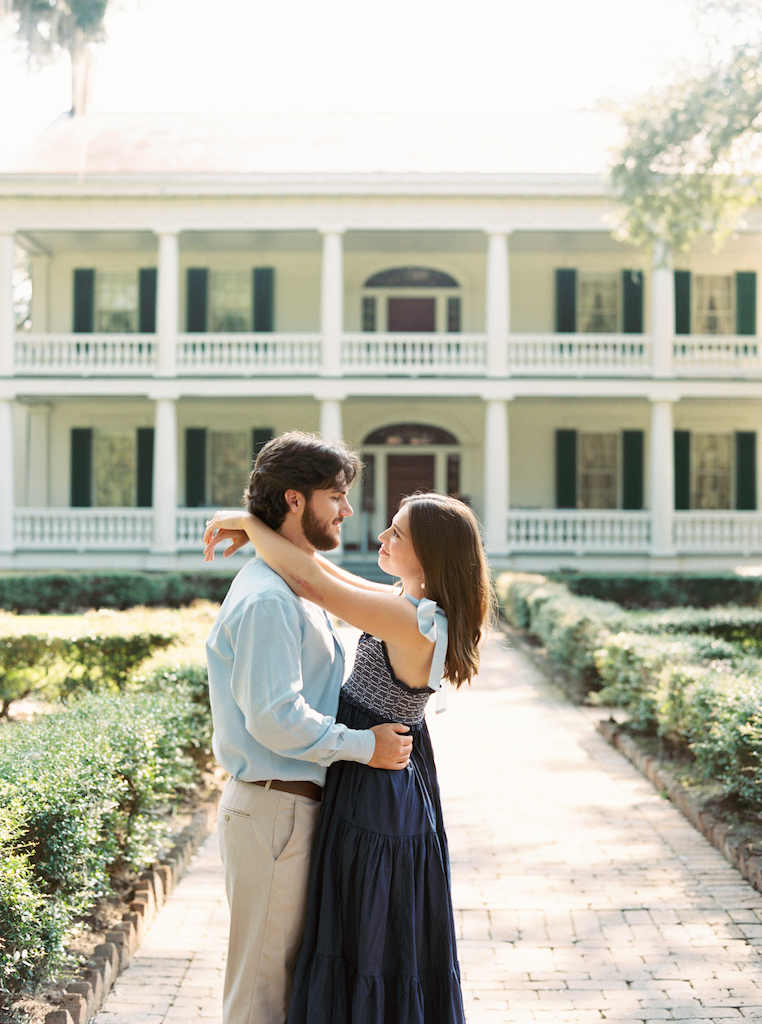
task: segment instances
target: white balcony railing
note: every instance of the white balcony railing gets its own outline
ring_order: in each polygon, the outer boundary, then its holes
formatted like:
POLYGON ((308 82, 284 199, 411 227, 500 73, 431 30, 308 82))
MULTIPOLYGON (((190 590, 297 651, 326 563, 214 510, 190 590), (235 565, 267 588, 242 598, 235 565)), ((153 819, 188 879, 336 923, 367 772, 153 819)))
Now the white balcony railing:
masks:
POLYGON ((203 509, 196 508, 192 509, 179 509, 176 514, 176 542, 178 551, 194 551, 200 554, 203 549, 203 535, 205 531, 207 519, 210 519, 216 508, 203 509))
POLYGON ((651 517, 649 512, 634 511, 562 510, 539 510, 535 511, 510 511, 508 517, 508 546, 510 551, 586 554, 617 552, 626 553, 647 553, 650 543, 651 517))
MULTIPOLYGON (((481 333, 367 333, 342 334, 339 372, 348 376, 485 376, 487 372, 487 336, 481 333)), ((650 377, 653 372, 653 343, 649 335, 619 334, 526 334, 510 334, 504 350, 508 375, 516 377, 650 377)), ((177 376, 315 376, 321 373, 322 339, 319 333, 194 333, 177 335, 176 370, 177 376)), ((49 334, 16 332, 14 373, 23 376, 117 376, 154 375, 158 366, 158 340, 155 334, 49 334)), ((672 372, 676 378, 762 377, 762 340, 751 336, 679 336, 672 344, 672 372)))
POLYGON ((513 334, 508 341, 508 363, 511 375, 520 376, 552 375, 567 376, 609 376, 649 376, 651 367, 651 338, 645 335, 563 334, 513 334))
POLYGON ((128 375, 153 372, 156 354, 156 336, 152 334, 49 334, 17 332, 15 343, 15 370, 17 374, 51 376, 60 374, 81 376, 94 375, 128 375))
POLYGON ((484 375, 486 367, 486 336, 482 334, 385 333, 368 333, 343 334, 341 354, 342 370, 348 374, 369 375, 398 375, 465 376, 484 375))
POLYGON ((15 547, 20 550, 145 550, 150 548, 153 534, 153 514, 151 508, 16 508, 14 515, 15 547))
POLYGON ((292 334, 270 333, 246 334, 222 334, 194 333, 178 336, 177 369, 179 375, 314 375, 320 372, 321 340, 320 334, 292 334))
POLYGON ((713 511, 680 511, 675 513, 673 536, 675 547, 679 553, 728 553, 744 555, 759 554, 762 550, 762 514, 753 512, 713 511))
POLYGON ((673 350, 674 370, 676 377, 687 376, 705 377, 710 376, 762 376, 762 347, 756 337, 746 336, 681 336, 675 339, 673 350))

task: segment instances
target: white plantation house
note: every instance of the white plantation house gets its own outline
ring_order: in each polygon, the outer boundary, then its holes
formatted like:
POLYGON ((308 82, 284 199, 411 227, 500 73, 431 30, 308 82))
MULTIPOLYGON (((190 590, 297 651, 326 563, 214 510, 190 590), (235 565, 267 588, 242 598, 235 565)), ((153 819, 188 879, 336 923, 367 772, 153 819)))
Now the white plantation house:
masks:
POLYGON ((258 445, 293 427, 343 437, 362 452, 366 468, 353 497, 355 515, 344 526, 344 558, 374 561, 375 540, 403 493, 430 486, 466 497, 482 520, 493 565, 529 568, 712 569, 762 565, 758 435, 762 428, 762 347, 756 322, 762 266, 762 216, 754 213, 717 254, 708 241, 664 267, 613 238, 605 169, 612 126, 593 114, 545 117, 356 115, 92 116, 57 120, 0 180, 0 568, 201 568, 200 540, 209 509, 237 504, 258 445), (31 322, 17 329, 13 304, 14 258, 28 253, 32 280, 31 322))

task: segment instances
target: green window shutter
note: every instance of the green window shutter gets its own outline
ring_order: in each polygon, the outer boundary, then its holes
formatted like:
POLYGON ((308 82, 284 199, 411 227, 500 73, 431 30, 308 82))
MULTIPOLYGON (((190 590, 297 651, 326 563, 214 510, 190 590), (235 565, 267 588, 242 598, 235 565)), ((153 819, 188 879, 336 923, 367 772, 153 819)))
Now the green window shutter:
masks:
POLYGON ((623 333, 643 334, 643 275, 641 271, 624 270, 622 278, 623 282, 623 333))
POLYGON ((690 272, 675 270, 674 275, 675 309, 675 334, 680 335, 686 335, 691 333, 690 325, 691 319, 691 289, 690 272))
POLYGON ((188 333, 202 333, 207 331, 208 277, 208 270, 204 268, 187 268, 187 294, 186 327, 188 333))
POLYGON ((622 438, 623 464, 622 495, 622 508, 626 510, 641 510, 643 505, 644 433, 640 430, 624 430, 622 438))
POLYGON ((756 432, 737 432, 735 436, 736 458, 736 495, 735 508, 739 510, 757 510, 756 461, 756 432))
POLYGON ((674 431, 674 506, 676 510, 690 510, 690 431, 674 431))
POLYGON ((94 308, 95 274, 94 269, 86 269, 80 268, 74 270, 73 289, 73 333, 92 333, 94 329, 94 308))
POLYGON ((153 503, 153 478, 154 456, 154 428, 137 428, 137 507, 151 507, 153 503))
POLYGON ((252 442, 253 462, 255 461, 262 447, 275 436, 274 431, 270 428, 254 428, 252 431, 252 442))
POLYGON ((141 268, 139 272, 139 333, 155 333, 156 329, 157 273, 157 268, 141 268))
POLYGON ((555 285, 556 333, 576 333, 576 269, 557 269, 555 273, 555 285))
POLYGON ((202 507, 206 506, 206 449, 207 431, 203 428, 187 428, 185 438, 185 503, 188 508, 202 507))
POLYGON ((556 508, 577 508, 577 430, 556 430, 556 508))
POLYGON ((736 280, 736 335, 756 335, 756 272, 739 272, 735 274, 736 280))
POLYGON ((254 268, 253 275, 253 331, 258 332, 272 332, 274 328, 274 268, 270 267, 254 268))
POLYGON ((92 464, 93 432, 92 428, 73 428, 71 432, 70 485, 70 507, 92 507, 92 464))

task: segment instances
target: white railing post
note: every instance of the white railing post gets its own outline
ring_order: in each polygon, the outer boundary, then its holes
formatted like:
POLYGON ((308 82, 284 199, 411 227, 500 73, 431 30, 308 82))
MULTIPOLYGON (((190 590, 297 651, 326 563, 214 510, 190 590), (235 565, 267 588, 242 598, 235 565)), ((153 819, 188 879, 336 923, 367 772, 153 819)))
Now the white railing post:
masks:
POLYGON ((175 554, 177 546, 177 520, 178 455, 176 399, 160 397, 155 399, 154 463, 153 470, 153 511, 154 523, 152 552, 162 554, 175 554))
POLYGON ((651 419, 649 441, 649 502, 651 514, 651 555, 655 557, 673 555, 675 551, 674 544, 674 489, 675 485, 674 458, 673 402, 654 398, 651 403, 651 419))
POLYGON ((674 375, 673 352, 675 328, 675 304, 674 275, 671 252, 666 245, 660 245, 655 251, 652 270, 651 328, 652 342, 652 372, 655 377, 670 377, 674 375))
POLYGON ((0 236, 0 377, 10 377, 14 370, 15 319, 13 297, 13 282, 15 247, 13 234, 3 232, 0 236))
POLYGON ((13 422, 13 401, 3 398, 0 402, 0 452, 4 453, 0 461, 0 552, 10 552, 14 550, 15 468, 15 456, 13 422))
POLYGON ((156 335, 158 354, 155 366, 155 375, 163 377, 173 377, 176 372, 178 336, 179 330, 179 235, 177 231, 159 231, 158 236, 158 269, 156 335))
POLYGON ((509 492, 509 444, 508 401, 488 399, 486 403, 484 455, 484 529, 486 537, 486 549, 489 555, 502 555, 508 551, 507 526, 510 503, 509 492))
POLYGON ((343 232, 335 229, 321 231, 323 242, 321 272, 321 321, 322 349, 321 368, 323 376, 339 376, 341 372, 341 347, 343 327, 343 232))
POLYGON ((488 232, 487 272, 486 279, 486 323, 487 345, 487 375, 491 377, 505 377, 508 373, 508 338, 510 331, 510 298, 508 232, 488 232))

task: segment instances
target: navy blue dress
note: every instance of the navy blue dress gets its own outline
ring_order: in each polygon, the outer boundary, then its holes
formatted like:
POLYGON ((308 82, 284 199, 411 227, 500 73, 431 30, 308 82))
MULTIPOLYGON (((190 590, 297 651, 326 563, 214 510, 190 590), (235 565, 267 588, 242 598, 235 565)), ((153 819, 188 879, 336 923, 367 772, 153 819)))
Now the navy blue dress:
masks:
POLYGON ((464 1018, 450 890, 449 860, 432 747, 423 713, 432 689, 413 689, 394 677, 383 642, 364 633, 359 643, 354 669, 342 691, 337 718, 352 729, 365 729, 383 722, 398 721, 409 725, 414 739, 409 768, 399 771, 376 770, 355 762, 339 761, 329 768, 312 854, 304 943, 297 958, 288 1024, 463 1024, 464 1018))

